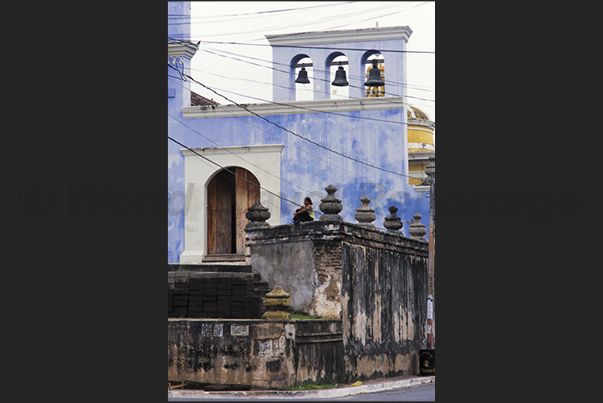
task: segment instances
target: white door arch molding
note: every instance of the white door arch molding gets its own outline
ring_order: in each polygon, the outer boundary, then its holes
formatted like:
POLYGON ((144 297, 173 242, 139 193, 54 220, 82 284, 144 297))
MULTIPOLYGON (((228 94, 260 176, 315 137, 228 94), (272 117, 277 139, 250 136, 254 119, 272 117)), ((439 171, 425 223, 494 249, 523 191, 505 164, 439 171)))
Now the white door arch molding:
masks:
POLYGON ((200 264, 208 251, 207 231, 208 227, 207 207, 208 203, 208 185, 213 177, 224 168, 234 166, 244 168, 255 176, 261 185, 260 196, 261 203, 270 210, 271 216, 267 222, 271 225, 279 225, 281 216, 280 199, 273 194, 280 195, 281 190, 280 175, 282 144, 273 145, 204 148, 182 149, 185 161, 184 167, 185 189, 193 194, 185 194, 186 201, 184 223, 184 250, 180 257, 180 264, 200 264), (206 157, 217 165, 203 159, 199 155, 206 157))

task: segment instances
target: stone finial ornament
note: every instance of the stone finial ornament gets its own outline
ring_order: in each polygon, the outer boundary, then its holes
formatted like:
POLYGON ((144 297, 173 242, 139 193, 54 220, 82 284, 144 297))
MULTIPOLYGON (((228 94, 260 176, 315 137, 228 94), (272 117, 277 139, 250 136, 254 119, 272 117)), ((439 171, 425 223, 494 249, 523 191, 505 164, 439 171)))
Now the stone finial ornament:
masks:
POLYGON ((280 286, 276 286, 272 291, 266 294, 262 305, 268 310, 263 314, 262 319, 267 320, 291 320, 291 314, 285 311, 291 306, 290 298, 290 294, 284 291, 280 286))
POLYGON ((424 242, 428 242, 423 236, 427 233, 426 226, 419 221, 422 217, 418 212, 413 216, 414 222, 409 225, 409 232, 411 236, 410 238, 413 239, 424 242))
POLYGON ((396 212, 398 211, 398 208, 394 206, 390 206, 388 210, 389 210, 391 214, 387 217, 386 217, 384 222, 383 224, 386 229, 390 232, 398 232, 403 226, 403 224, 401 218, 397 216, 396 212))
POLYGON ((266 228, 271 226, 265 222, 271 215, 268 208, 264 207, 260 202, 256 202, 254 205, 248 208, 248 211, 245 216, 251 221, 246 225, 245 230, 259 228, 266 228))
POLYGON ((373 228, 376 227, 371 223, 376 219, 376 215, 374 213, 374 209, 370 208, 369 205, 371 199, 365 196, 360 199, 362 203, 362 206, 356 210, 354 217, 359 221, 360 225, 373 228))
POLYGON ((342 217, 338 214, 343 208, 341 200, 335 197, 334 194, 337 190, 337 188, 331 184, 325 188, 328 194, 325 198, 321 199, 321 203, 319 206, 319 208, 323 213, 319 220, 324 221, 343 221, 342 217))

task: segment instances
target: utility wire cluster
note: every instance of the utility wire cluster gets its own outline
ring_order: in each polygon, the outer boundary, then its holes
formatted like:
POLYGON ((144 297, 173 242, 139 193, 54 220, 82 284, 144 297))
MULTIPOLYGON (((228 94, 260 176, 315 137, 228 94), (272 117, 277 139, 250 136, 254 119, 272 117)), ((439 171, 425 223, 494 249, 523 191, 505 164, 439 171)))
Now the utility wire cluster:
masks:
POLYGON ((408 177, 408 176, 400 173, 385 169, 369 163, 362 161, 339 152, 323 145, 298 134, 262 116, 251 110, 246 106, 238 103, 221 94, 210 87, 200 82, 189 75, 181 72, 176 68, 168 64, 169 67, 177 71, 181 75, 223 98, 235 105, 245 110, 251 114, 283 130, 303 140, 328 151, 353 161, 370 167, 376 169, 399 176, 408 177))
MULTIPOLYGON (((294 132, 254 112, 244 105, 238 103, 230 99, 214 89, 202 83, 174 67, 168 64, 169 67, 178 72, 180 80, 185 81, 191 81, 199 85, 253 115, 301 139, 342 157, 378 170, 399 176, 411 178, 409 176, 379 167, 346 155, 309 139, 294 132)), ((198 23, 219 22, 224 22, 228 20, 221 20, 207 21, 207 18, 242 17, 256 18, 259 16, 294 11, 298 11, 335 5, 344 5, 358 2, 339 2, 336 4, 331 4, 276 10, 271 10, 248 13, 241 13, 210 17, 183 15, 168 15, 168 25, 194 24, 198 23), (200 21, 190 21, 194 19, 200 21)), ((208 158, 198 153, 184 144, 169 136, 168 139, 189 150, 199 157, 241 179, 275 196, 279 199, 297 206, 300 204, 283 197, 238 175, 234 172, 220 165, 208 158)), ((389 123, 405 124, 401 122, 384 121, 380 119, 368 118, 333 112, 326 112, 284 103, 272 102, 262 99, 235 93, 231 91, 221 90, 221 91, 233 93, 237 95, 275 104, 296 107, 313 112, 329 113, 354 118, 359 118, 389 123)), ((275 63, 262 59, 250 57, 253 59, 264 62, 269 63, 271 66, 265 66, 242 59, 214 52, 206 49, 202 49, 203 51, 214 54, 219 56, 281 71, 274 66, 278 64, 289 67, 281 63, 275 63)), ((241 42, 209 41, 203 40, 203 43, 223 45, 265 46, 272 46, 265 44, 243 43, 241 42)), ((380 51, 415 54, 435 54, 435 52, 429 51, 413 51, 391 50, 383 49, 380 51)), ((215 142, 168 113, 168 116, 181 124, 215 144, 215 142)), ((322 49, 345 50, 356 50, 358 49, 337 48, 333 48, 325 46, 297 46, 295 47, 322 49)), ((364 20, 354 22, 356 23, 382 17, 400 12, 400 11, 390 13, 368 18, 364 20)), ((364 11, 359 11, 338 17, 342 17, 357 16, 364 13, 364 11)), ((181 42, 190 42, 188 41, 168 36, 168 41, 181 42)), ((408 84, 387 82, 395 86, 404 86, 411 88, 408 84)), ((403 11, 429 3, 430 2, 424 2, 412 6, 403 11)), ((433 100, 405 95, 408 97, 433 102, 433 100)), ((238 54, 221 50, 225 53, 236 56, 243 56, 238 54)), ((309 191, 287 181, 285 181, 296 187, 308 192, 309 191)), ((330 29, 338 28, 351 24, 345 24, 339 26, 327 28, 330 29)), ((314 77, 315 80, 327 81, 324 78, 314 77)), ((264 37, 249 41, 264 40, 264 37)), ((326 18, 318 22, 323 22, 332 18, 326 18)), ((420 88, 413 88, 417 90, 428 91, 420 88)), ((248 33, 261 32, 257 31, 249 31, 248 33)), ((323 70, 315 69, 318 72, 324 72, 323 70)), ((281 29, 280 27, 268 30, 281 29)), ((286 27, 291 28, 290 24, 286 27)), ((206 34, 204 38, 209 37, 206 34)), ((391 95, 397 95, 390 92, 391 95)), ((322 214, 317 211, 316 214, 322 214)), ((264 33, 267 29, 263 29, 264 33)), ((316 158, 320 158, 313 155, 316 158)), ((337 167, 341 169, 345 168, 337 167)))

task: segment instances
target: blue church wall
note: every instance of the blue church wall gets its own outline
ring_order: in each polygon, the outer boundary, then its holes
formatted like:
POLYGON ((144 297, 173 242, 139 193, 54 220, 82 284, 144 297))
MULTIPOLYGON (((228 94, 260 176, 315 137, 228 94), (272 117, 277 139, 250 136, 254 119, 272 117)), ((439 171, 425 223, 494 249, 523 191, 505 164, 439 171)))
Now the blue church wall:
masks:
POLYGON ((167 2, 168 12, 168 37, 177 40, 186 40, 190 39, 190 14, 191 8, 190 1, 178 2, 167 2))
MULTIPOLYGON (((370 205, 375 211, 377 218, 374 223, 377 228, 383 229, 384 218, 389 215, 388 208, 393 205, 399 208, 398 215, 405 223, 402 231, 408 236, 408 223, 417 212, 423 216, 423 224, 428 225, 429 200, 425 192, 416 192, 406 176, 399 176, 364 165, 333 153, 299 138, 254 116, 221 118, 183 119, 180 111, 172 110, 169 114, 187 126, 169 118, 169 135, 190 148, 196 148, 253 145, 284 144, 281 154, 281 167, 276 167, 272 173, 281 177, 281 197, 302 205, 304 196, 312 197, 315 209, 319 212, 320 199, 326 197, 325 186, 333 183, 338 189, 336 196, 341 199, 344 207, 341 215, 345 221, 356 222, 354 214, 361 205, 360 198, 366 195, 373 200, 370 205)), ((345 116, 318 113, 281 115, 269 115, 268 119, 312 141, 356 159, 392 171, 407 175, 406 158, 406 143, 404 126, 393 122, 401 122, 404 111, 399 110, 344 112, 345 116), (392 123, 357 118, 364 118, 386 120, 392 123)), ((168 147, 169 204, 170 208, 168 219, 169 261, 176 262, 184 247, 184 158, 178 145, 170 141, 168 147)), ((262 202, 270 209, 274 203, 280 203, 282 224, 291 223, 293 212, 298 206, 268 195, 262 202)), ((220 170, 219 166, 210 165, 209 169, 220 170)))
MULTIPOLYGON (((342 200, 343 210, 340 214, 346 222, 356 222, 354 214, 361 205, 360 197, 368 196, 377 217, 373 225, 382 230, 384 218, 390 214, 388 208, 394 204, 404 224, 402 231, 408 237, 408 225, 415 213, 421 214, 423 224, 428 225, 429 207, 428 192, 417 192, 408 182, 406 131, 406 112, 400 109, 355 111, 351 112, 268 115, 267 119, 298 134, 311 141, 306 141, 255 116, 183 119, 182 107, 190 105, 190 81, 184 82, 178 72, 168 66, 168 135, 190 148, 205 148, 283 144, 280 167, 275 166, 271 174, 280 177, 280 199, 264 192, 262 203, 272 211, 280 205, 280 224, 292 223, 293 213, 307 195, 312 198, 315 210, 319 212, 320 199, 326 196, 325 186, 332 184, 337 187, 336 197, 342 200), (319 144, 360 161, 402 174, 401 176, 375 169, 327 150, 310 142, 319 144)), ((406 82, 406 57, 404 52, 387 52, 388 49, 406 50, 406 41, 402 39, 390 40, 329 43, 328 49, 310 49, 306 47, 273 47, 273 61, 280 63, 294 62, 301 55, 308 55, 313 61, 315 74, 321 78, 313 80, 314 100, 329 99, 330 84, 328 62, 341 53, 348 58, 349 97, 362 99, 365 95, 366 58, 376 51, 381 53, 385 61, 386 93, 385 103, 389 96, 405 96, 405 88, 399 84, 406 82)), ((184 249, 187 187, 192 185, 185 183, 185 164, 181 146, 168 140, 168 263, 179 263, 184 249)), ((168 40, 190 40, 190 2, 168 2, 169 21, 181 23, 168 25, 168 40)), ((288 72, 273 71, 274 102, 288 102, 295 99, 294 75, 292 66, 288 72)), ((167 57, 171 66, 191 76, 189 57, 167 57)), ((217 171, 221 168, 207 162, 208 170, 217 171)))

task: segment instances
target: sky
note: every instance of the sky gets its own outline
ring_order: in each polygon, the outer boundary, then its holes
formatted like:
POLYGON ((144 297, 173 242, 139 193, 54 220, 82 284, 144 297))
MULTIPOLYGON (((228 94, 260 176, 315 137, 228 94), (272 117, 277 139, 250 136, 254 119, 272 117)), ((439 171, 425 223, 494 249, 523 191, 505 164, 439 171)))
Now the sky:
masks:
MULTIPOLYGON (((272 50, 265 35, 328 30, 368 28, 380 27, 409 26, 413 31, 406 50, 435 52, 435 2, 367 1, 348 2, 344 1, 243 1, 191 1, 191 42, 202 41, 191 63, 191 76, 239 103, 259 103, 272 101, 272 50), (236 42, 237 44, 211 43, 209 42, 236 42)), ((435 121, 435 53, 407 53, 408 102, 427 113, 431 120, 435 121)), ((192 90, 221 104, 229 104, 230 102, 192 82, 192 90)))

